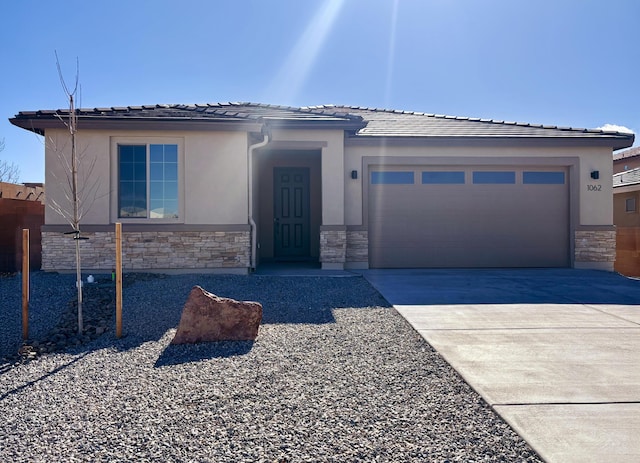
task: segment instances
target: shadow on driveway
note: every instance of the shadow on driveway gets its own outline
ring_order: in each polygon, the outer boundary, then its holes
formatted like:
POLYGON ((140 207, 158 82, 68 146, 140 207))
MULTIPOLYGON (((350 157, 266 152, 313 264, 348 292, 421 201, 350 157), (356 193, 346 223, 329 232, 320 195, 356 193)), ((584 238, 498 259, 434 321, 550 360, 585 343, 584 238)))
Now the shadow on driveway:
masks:
POLYGON ((413 269, 399 269, 375 270, 360 271, 365 277, 391 304, 400 305, 507 304, 532 303, 565 304, 569 303, 590 304, 614 304, 629 305, 640 304, 640 281, 610 272, 590 270, 564 269, 438 269, 431 270, 413 269))

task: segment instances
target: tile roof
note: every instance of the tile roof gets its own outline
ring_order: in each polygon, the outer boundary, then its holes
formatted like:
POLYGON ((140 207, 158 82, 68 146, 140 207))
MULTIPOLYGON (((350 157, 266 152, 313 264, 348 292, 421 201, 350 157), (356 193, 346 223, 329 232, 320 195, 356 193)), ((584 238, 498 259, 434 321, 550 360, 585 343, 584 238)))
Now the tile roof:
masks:
POLYGON ((599 129, 589 129, 543 125, 487 119, 430 114, 418 112, 329 105, 311 107, 315 109, 326 108, 361 116, 368 124, 358 132, 358 136, 415 137, 425 136, 432 137, 535 137, 552 138, 619 136, 626 137, 633 136, 627 133, 603 131, 599 129))
POLYGON ((640 156, 640 147, 634 147, 615 154, 614 153, 613 158, 614 162, 623 160, 634 157, 640 156))
POLYGON ((640 184, 640 168, 633 169, 618 173, 613 175, 613 188, 627 186, 636 185, 640 184))
MULTIPOLYGON (((79 121, 136 121, 213 122, 250 122, 269 124, 301 124, 305 126, 310 123, 333 124, 350 131, 355 138, 419 138, 423 137, 438 138, 460 137, 483 138, 493 137, 506 138, 587 138, 616 140, 613 144, 616 149, 633 145, 634 135, 620 132, 607 132, 597 129, 587 129, 541 125, 486 119, 440 115, 417 112, 334 105, 297 107, 235 102, 237 103, 153 105, 78 109, 79 121)), ((11 122, 28 130, 38 131, 38 121, 51 121, 68 114, 67 110, 21 111, 11 122)), ((40 122, 41 128, 46 126, 40 122)))
MULTIPOLYGON (((299 120, 361 120, 361 118, 335 110, 315 110, 306 108, 250 103, 218 103, 214 104, 165 104, 119 107, 82 108, 77 110, 78 118, 99 118, 103 119, 118 118, 176 119, 249 120, 259 121, 264 119, 299 120)), ((19 113, 15 118, 27 118, 38 119, 55 118, 70 114, 67 109, 24 111, 19 113)))

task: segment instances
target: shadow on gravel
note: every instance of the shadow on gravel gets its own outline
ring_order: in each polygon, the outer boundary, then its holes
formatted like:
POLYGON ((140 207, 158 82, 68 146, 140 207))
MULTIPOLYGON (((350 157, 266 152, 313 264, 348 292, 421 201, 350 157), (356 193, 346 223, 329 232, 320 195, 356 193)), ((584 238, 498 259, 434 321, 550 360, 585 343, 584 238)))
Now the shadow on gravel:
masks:
MULTIPOLYGON (((42 338, 34 339, 21 348, 23 356, 13 355, 0 359, 0 374, 15 365, 33 360, 42 354, 58 352, 88 353, 98 349, 110 347, 120 351, 128 351, 148 342, 156 342, 178 326, 183 307, 193 286, 198 285, 215 295, 245 301, 257 301, 263 305, 263 324, 335 324, 333 309, 340 308, 371 307, 389 307, 388 302, 361 276, 338 278, 311 276, 298 277, 249 275, 208 275, 196 274, 176 275, 128 273, 123 276, 123 339, 116 339, 114 335, 115 321, 115 290, 108 275, 96 277, 100 284, 85 287, 85 334, 76 337, 75 306, 72 301, 65 301, 69 306, 59 321, 64 326, 52 326, 42 338)), ((231 342, 184 346, 169 346, 155 363, 157 367, 218 357, 228 357, 247 354, 254 344, 231 342)), ((55 282, 51 282, 52 290, 56 290, 55 282)))
POLYGON ((194 362, 216 358, 226 358, 238 356, 249 353, 253 347, 254 341, 226 341, 224 342, 218 342, 204 343, 185 345, 168 345, 162 353, 154 365, 156 368, 194 362))
MULTIPOLYGON (((59 366, 47 373, 39 377, 13 389, 6 392, 0 396, 0 401, 27 388, 36 384, 41 381, 46 379, 69 367, 79 361, 90 352, 85 352, 72 360, 64 364, 59 366)), ((3 373, 11 367, 5 365, 6 369, 0 370, 0 373, 3 373)))

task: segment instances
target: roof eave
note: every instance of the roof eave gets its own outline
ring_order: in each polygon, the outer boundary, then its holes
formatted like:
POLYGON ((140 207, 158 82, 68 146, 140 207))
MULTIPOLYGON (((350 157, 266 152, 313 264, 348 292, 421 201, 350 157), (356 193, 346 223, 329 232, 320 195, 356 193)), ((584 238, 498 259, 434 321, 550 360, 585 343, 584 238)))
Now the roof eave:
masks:
POLYGON ((609 147, 615 150, 626 148, 632 146, 635 138, 633 134, 611 134, 565 137, 495 136, 497 135, 477 136, 373 136, 356 134, 348 137, 347 143, 351 145, 376 145, 380 144, 389 145, 423 145, 439 146, 454 145, 500 145, 504 146, 515 145, 531 146, 535 145, 552 146, 594 146, 609 147))
POLYGON ((636 182, 632 183, 627 183, 623 184, 613 185, 613 188, 614 194, 628 193, 633 192, 640 190, 640 182, 636 182))
MULTIPOLYGON (((212 130, 227 131, 261 132, 263 124, 254 120, 232 120, 201 118, 136 118, 132 117, 106 118, 85 117, 81 116, 78 119, 78 130, 171 130, 208 131, 212 130)), ((46 129, 59 129, 66 128, 62 120, 55 118, 17 118, 8 119, 12 124, 43 136, 46 129)))

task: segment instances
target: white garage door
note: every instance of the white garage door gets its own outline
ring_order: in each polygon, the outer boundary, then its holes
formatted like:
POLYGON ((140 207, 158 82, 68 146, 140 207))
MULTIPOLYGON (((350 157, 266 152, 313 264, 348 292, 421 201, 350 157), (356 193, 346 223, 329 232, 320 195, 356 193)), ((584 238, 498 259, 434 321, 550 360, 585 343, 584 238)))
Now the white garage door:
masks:
POLYGON ((372 167, 368 174, 369 190, 369 250, 370 266, 374 268, 453 267, 569 267, 569 204, 568 173, 565 168, 459 167, 372 167))

